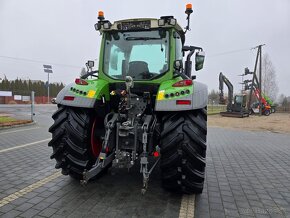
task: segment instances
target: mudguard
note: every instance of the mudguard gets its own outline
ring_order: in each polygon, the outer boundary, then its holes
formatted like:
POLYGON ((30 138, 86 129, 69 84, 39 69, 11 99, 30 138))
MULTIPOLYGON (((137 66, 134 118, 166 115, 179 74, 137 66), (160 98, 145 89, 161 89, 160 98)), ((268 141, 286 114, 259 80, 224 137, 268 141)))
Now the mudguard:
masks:
POLYGON ((108 83, 105 81, 100 79, 98 80, 92 81, 88 81, 89 84, 86 86, 77 85, 74 83, 72 83, 64 87, 58 94, 56 99, 56 103, 58 104, 75 107, 88 108, 94 108, 96 105, 97 101, 101 100, 105 102, 105 101, 109 101, 109 92, 108 83), (75 97, 72 99, 74 100, 65 100, 65 96, 75 97))
POLYGON ((159 89, 155 106, 155 110, 158 111, 178 111, 193 110, 203 108, 207 106, 208 93, 208 89, 206 85, 202 83, 194 81, 193 80, 193 85, 189 87, 175 88, 174 87, 174 91, 170 86, 170 89, 163 89, 162 84, 159 89), (190 104, 177 104, 177 100, 184 100, 188 102, 190 101, 190 104), (186 91, 189 93, 187 94, 181 94, 180 95, 181 91, 186 91), (169 97, 165 98, 166 94, 170 96, 169 97), (178 96, 176 96, 176 92, 178 92, 178 96), (175 94, 173 95, 175 96, 171 95, 171 97, 170 94, 175 94))

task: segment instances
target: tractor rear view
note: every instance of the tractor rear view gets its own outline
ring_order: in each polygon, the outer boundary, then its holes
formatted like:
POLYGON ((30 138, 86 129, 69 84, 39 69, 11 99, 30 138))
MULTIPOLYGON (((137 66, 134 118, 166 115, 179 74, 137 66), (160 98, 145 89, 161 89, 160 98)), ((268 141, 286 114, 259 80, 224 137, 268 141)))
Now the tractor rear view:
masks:
POLYGON ((195 70, 203 69, 204 55, 202 48, 194 46, 185 46, 185 34, 189 28, 189 24, 192 7, 189 3, 186 8, 187 24, 185 31, 181 28, 173 16, 165 16, 158 19, 131 19, 112 22, 104 19, 104 13, 100 12, 95 28, 102 34, 102 40, 99 61, 99 71, 92 71, 93 62, 87 62, 88 73, 65 87, 58 95, 56 101, 58 109, 53 115, 54 123, 49 130, 52 134, 52 139, 49 143, 53 150, 51 157, 56 160, 56 168, 61 168, 64 175, 68 175, 80 180, 82 184, 86 184, 89 180, 104 174, 110 167, 131 169, 137 163, 143 178, 142 193, 146 191, 150 175, 154 168, 160 165, 163 187, 171 191, 185 193, 202 193, 205 175, 206 140, 207 130, 207 86, 194 80, 195 76, 191 75, 192 67, 191 56, 195 54, 195 70), (183 57, 187 52, 186 60, 183 64, 183 57))

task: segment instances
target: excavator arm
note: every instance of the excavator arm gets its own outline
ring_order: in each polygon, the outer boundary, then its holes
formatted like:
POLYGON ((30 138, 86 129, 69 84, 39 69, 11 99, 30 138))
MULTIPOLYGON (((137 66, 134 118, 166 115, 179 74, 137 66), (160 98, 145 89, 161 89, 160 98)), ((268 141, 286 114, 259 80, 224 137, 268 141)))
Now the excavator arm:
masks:
POLYGON ((224 95, 223 88, 223 84, 224 82, 227 86, 228 88, 228 98, 227 111, 231 111, 232 107, 233 93, 233 86, 231 82, 227 79, 228 78, 224 76, 222 72, 220 72, 219 77, 219 81, 220 97, 220 102, 223 101, 224 103, 224 95))

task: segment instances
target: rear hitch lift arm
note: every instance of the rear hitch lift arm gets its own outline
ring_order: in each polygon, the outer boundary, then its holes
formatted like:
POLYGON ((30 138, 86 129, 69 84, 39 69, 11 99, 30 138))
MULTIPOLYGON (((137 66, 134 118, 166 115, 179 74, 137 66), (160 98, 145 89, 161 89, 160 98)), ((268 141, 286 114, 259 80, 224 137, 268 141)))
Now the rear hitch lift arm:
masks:
POLYGON ((160 159, 160 157, 156 160, 152 167, 148 171, 148 163, 149 165, 148 156, 147 146, 148 140, 148 132, 152 118, 153 120, 154 118, 152 126, 156 124, 156 117, 154 117, 151 115, 147 115, 143 124, 142 127, 143 132, 142 137, 143 148, 143 152, 140 159, 140 165, 141 165, 140 169, 140 173, 144 174, 143 175, 143 189, 142 187, 141 192, 143 195, 145 194, 148 187, 149 177, 152 172, 158 163, 160 159))
POLYGON ((114 113, 112 118, 111 119, 111 120, 106 123, 106 130, 105 139, 104 139, 101 152, 98 157, 95 164, 89 171, 85 170, 83 173, 83 179, 79 182, 83 185, 86 185, 88 181, 92 178, 96 176, 113 161, 115 157, 115 153, 113 152, 107 156, 106 151, 107 145, 108 147, 109 138, 112 133, 112 131, 115 126, 118 116, 119 115, 114 113))

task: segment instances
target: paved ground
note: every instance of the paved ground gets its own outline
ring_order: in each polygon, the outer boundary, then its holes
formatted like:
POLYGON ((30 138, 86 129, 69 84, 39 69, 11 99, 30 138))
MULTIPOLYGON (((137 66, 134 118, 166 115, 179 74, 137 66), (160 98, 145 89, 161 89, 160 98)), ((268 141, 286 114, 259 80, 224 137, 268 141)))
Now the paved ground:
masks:
MULTIPOLYGON (((29 104, 24 105, 10 104, 11 105, 0 104, 0 115, 3 114, 14 117, 14 118, 24 120, 30 120, 31 118, 31 105, 29 104)), ((37 112, 39 113, 41 112, 52 113, 48 110, 42 110, 41 108, 45 107, 47 105, 35 105, 35 106, 38 110, 37 112)), ((51 109, 51 106, 47 106, 50 107, 51 109)))
POLYGON ((36 120, 39 124, 32 126, 8 130, 0 131, 0 217, 34 217, 67 217, 150 217, 178 217, 179 213, 182 196, 169 193, 160 188, 160 180, 157 170, 151 178, 148 191, 145 196, 141 195, 142 178, 137 165, 129 174, 126 170, 120 171, 112 170, 105 176, 98 180, 88 184, 87 187, 80 186, 80 184, 69 177, 58 174, 54 167, 56 161, 48 159, 52 151, 47 145, 48 141, 51 136, 48 132, 48 128, 52 123, 50 116, 57 108, 53 106, 38 106, 36 109, 36 120), (6 150, 20 145, 23 145, 27 147, 19 147, 13 150, 6 150), (54 179, 45 179, 52 174, 54 179))
POLYGON ((196 197, 196 217, 251 217, 290 217, 290 135, 285 135, 266 132, 249 132, 219 128, 210 128, 209 135, 209 148, 207 154, 207 172, 206 187, 203 194, 196 197))
MULTIPOLYGON (((49 106, 36 106, 36 113, 37 125, 0 131, 0 217, 129 217, 179 217, 181 204, 187 197, 171 194, 160 188, 160 179, 157 170, 151 178, 148 193, 144 196, 140 195, 141 179, 137 166, 131 172, 111 170, 106 176, 83 187, 77 182, 68 177, 60 175, 54 168, 54 160, 50 160, 51 148, 46 146, 51 135, 46 131, 52 123, 51 114, 55 109, 55 105, 49 106)), ((207 175, 204 193, 196 197, 195 208, 189 208, 191 212, 195 209, 195 217, 240 217, 244 216, 267 217, 290 217, 290 136, 265 132, 249 132, 217 128, 209 128, 207 162, 207 175)))

